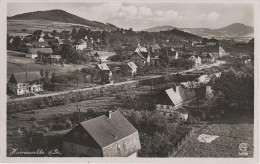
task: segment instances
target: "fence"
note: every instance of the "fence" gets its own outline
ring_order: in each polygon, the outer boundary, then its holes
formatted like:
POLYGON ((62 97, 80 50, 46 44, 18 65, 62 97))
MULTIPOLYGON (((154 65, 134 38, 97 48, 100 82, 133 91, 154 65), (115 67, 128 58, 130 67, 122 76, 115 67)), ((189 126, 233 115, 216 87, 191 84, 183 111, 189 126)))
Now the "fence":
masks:
MULTIPOLYGON (((189 139, 190 136, 194 133, 194 129, 192 127, 188 133, 187 133, 178 141, 170 152, 168 152, 168 157, 174 157, 179 149, 183 143, 184 142, 188 139, 189 139)), ((176 132, 178 133, 178 129, 176 132)), ((180 132, 183 133, 183 132, 184 131, 180 132)))

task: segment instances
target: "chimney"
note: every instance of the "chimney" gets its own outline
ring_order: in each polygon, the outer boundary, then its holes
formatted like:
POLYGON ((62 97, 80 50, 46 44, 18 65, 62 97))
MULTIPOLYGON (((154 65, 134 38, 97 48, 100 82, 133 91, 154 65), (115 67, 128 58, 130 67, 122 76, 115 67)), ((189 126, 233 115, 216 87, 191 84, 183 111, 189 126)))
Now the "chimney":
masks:
POLYGON ((112 116, 112 111, 109 111, 108 119, 109 118, 113 117, 112 116))
POLYGON ((176 92, 179 92, 180 86, 176 86, 175 89, 176 92))

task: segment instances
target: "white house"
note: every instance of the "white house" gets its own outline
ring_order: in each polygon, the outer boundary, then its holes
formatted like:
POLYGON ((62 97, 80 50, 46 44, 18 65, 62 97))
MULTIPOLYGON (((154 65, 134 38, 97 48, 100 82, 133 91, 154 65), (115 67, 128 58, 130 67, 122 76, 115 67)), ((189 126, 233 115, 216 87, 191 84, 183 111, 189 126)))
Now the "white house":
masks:
POLYGON ((156 105, 156 111, 161 115, 169 119, 172 119, 176 113, 179 117, 180 115, 180 113, 182 113, 184 121, 188 118, 186 118, 187 113, 185 114, 184 114, 177 109, 180 109, 182 107, 183 103, 184 102, 188 100, 187 96, 184 90, 181 86, 176 86, 175 89, 173 88, 168 89, 163 92, 160 96, 156 102, 155 107, 156 105))
POLYGON ((29 93, 33 93, 36 92, 43 91, 43 87, 42 86, 38 81, 42 78, 39 72, 22 72, 18 73, 13 73, 10 78, 8 82, 8 90, 17 95, 21 95, 29 93))
POLYGON ((79 41, 74 42, 76 50, 82 50, 86 48, 87 48, 87 42, 85 40, 81 39, 77 40, 79 41))

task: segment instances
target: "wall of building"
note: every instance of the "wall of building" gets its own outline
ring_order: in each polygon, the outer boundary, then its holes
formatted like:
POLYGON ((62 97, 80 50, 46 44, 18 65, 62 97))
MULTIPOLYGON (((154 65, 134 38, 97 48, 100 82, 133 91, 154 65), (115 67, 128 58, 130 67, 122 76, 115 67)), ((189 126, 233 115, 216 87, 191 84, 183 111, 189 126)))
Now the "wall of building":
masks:
POLYGON ((63 142, 63 153, 64 153, 63 155, 67 157, 78 157, 82 156, 97 157, 102 157, 102 150, 100 149, 90 147, 77 144, 64 141, 63 142))
POLYGON ((139 139, 139 135, 137 131, 136 133, 135 133, 120 140, 103 148, 102 147, 103 152, 103 156, 106 157, 127 157, 131 155, 131 156, 139 150, 141 149, 140 141, 139 139))

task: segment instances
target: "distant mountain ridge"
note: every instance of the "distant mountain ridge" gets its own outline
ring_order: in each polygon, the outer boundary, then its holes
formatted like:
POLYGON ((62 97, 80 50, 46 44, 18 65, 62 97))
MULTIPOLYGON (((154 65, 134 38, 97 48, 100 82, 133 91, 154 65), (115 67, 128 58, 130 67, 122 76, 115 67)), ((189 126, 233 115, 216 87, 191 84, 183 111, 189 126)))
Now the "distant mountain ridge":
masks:
POLYGON ((114 30, 118 28, 117 27, 111 24, 106 24, 99 22, 95 21, 91 21, 80 17, 67 12, 63 10, 48 10, 46 11, 41 11, 31 12, 20 14, 10 17, 8 17, 8 20, 33 20, 31 19, 38 20, 47 20, 60 22, 69 23, 80 24, 98 28, 105 29, 106 28, 110 30, 114 30))
MULTIPOLYGON (((203 28, 178 28, 178 29, 203 37, 253 37, 254 35, 254 27, 249 26, 239 23, 235 23, 225 27, 217 29, 203 28)), ((159 27, 155 27, 143 30, 143 31, 154 32, 165 31, 170 30, 176 28, 172 26, 157 26, 159 27)))

